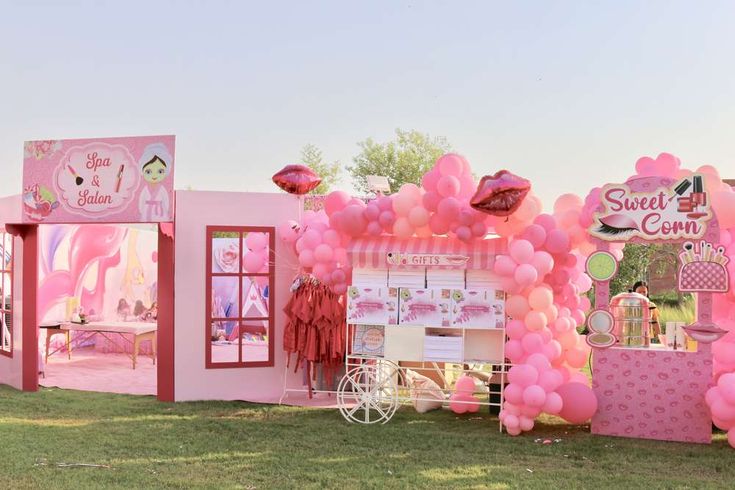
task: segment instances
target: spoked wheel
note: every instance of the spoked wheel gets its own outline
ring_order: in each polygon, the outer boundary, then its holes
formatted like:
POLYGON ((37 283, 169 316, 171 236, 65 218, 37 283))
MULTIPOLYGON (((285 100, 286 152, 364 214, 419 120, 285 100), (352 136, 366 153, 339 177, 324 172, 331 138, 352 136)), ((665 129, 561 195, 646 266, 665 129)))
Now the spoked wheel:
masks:
POLYGON ((337 398, 340 411, 346 420, 352 423, 370 424, 385 423, 391 419, 399 405, 397 379, 399 368, 395 364, 385 361, 374 364, 364 364, 351 369, 342 377, 337 390, 337 398))

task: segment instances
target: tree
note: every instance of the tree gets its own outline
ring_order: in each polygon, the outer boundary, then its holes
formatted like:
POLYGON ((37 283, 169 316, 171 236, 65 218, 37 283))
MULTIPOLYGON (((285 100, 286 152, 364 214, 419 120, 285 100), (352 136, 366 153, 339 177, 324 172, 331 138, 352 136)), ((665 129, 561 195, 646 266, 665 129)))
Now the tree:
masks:
POLYGON ((347 168, 351 175, 354 188, 365 193, 369 192, 366 180, 367 175, 378 175, 387 177, 393 192, 397 191, 400 186, 405 183, 412 183, 420 185, 423 174, 430 170, 437 159, 452 149, 444 137, 433 137, 415 130, 407 131, 396 129, 396 139, 382 144, 375 142, 371 137, 357 144, 362 151, 353 158, 353 165, 347 168))
POLYGON ((309 193, 312 194, 326 194, 332 189, 334 185, 338 183, 340 179, 340 165, 338 161, 331 163, 324 162, 322 152, 319 148, 312 144, 307 144, 301 150, 301 163, 310 168, 322 179, 321 184, 309 193))

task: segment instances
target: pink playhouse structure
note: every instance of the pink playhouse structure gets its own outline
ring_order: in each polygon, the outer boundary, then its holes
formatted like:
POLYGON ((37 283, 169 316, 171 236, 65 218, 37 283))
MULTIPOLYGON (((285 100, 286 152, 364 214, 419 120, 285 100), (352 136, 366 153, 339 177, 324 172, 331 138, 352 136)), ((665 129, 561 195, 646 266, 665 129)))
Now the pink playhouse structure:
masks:
POLYGON ((571 423, 590 423, 594 434, 701 443, 712 441, 712 424, 728 432, 728 440, 735 448, 735 261, 735 192, 710 165, 688 171, 673 154, 639 158, 634 174, 624 182, 593 189, 584 199, 567 193, 559 197, 551 211, 544 214, 529 181, 503 169, 476 182, 468 161, 455 153, 441 156, 419 185, 405 184, 394 194, 357 199, 339 190, 305 204, 302 195, 319 185, 319 177, 307 167, 290 164, 272 178, 285 193, 173 191, 174 137, 143 137, 26 142, 22 195, 0 199, 0 382, 30 392, 42 385, 156 395, 161 401, 232 400, 337 405, 348 422, 386 423, 402 401, 421 411, 446 407, 458 414, 476 412, 482 404, 496 408, 501 429, 514 436, 532 430, 540 413, 557 415, 571 423), (679 292, 692 295, 696 320, 659 320, 645 287, 612 295, 610 287, 627 243, 662 243, 675 248, 679 292), (591 364, 592 381, 582 369, 591 364))

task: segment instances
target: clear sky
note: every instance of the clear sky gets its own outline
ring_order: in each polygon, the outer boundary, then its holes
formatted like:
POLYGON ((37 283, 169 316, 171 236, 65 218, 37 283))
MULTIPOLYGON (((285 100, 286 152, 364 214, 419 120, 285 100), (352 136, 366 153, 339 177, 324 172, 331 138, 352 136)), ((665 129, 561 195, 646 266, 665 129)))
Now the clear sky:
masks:
POLYGON ((357 150, 356 143, 370 136, 382 141, 391 137, 395 128, 414 129, 446 137, 457 151, 467 156, 479 176, 505 167, 530 179, 547 206, 562 192, 584 193, 594 185, 626 178, 638 157, 667 151, 678 155, 689 167, 707 163, 718 166, 724 176, 735 177, 735 1, 488 1, 474 2, 372 1, 292 2, 158 1, 0 1, 0 196, 20 192, 23 140, 157 134, 177 134, 176 187, 207 190, 276 191, 269 177, 284 165, 296 160, 304 143, 319 145, 328 159, 349 163, 357 150))

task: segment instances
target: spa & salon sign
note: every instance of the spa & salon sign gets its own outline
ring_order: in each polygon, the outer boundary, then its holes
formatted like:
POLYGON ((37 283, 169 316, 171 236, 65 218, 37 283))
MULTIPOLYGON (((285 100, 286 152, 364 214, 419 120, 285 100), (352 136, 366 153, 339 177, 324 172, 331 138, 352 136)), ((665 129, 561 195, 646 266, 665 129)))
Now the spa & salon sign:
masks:
POLYGON ((624 241, 636 237, 645 240, 669 240, 698 239, 703 237, 712 214, 707 194, 704 190, 702 176, 694 175, 676 182, 672 186, 656 188, 650 191, 633 188, 626 184, 608 184, 600 191, 601 208, 595 216, 595 220, 589 231, 591 235, 606 241, 624 241))
POLYGON ((144 136, 133 137, 93 139, 28 141, 24 146, 23 189, 23 221, 29 223, 51 223, 112 222, 125 223, 148 222, 165 222, 173 220, 172 202, 175 136, 144 136))

